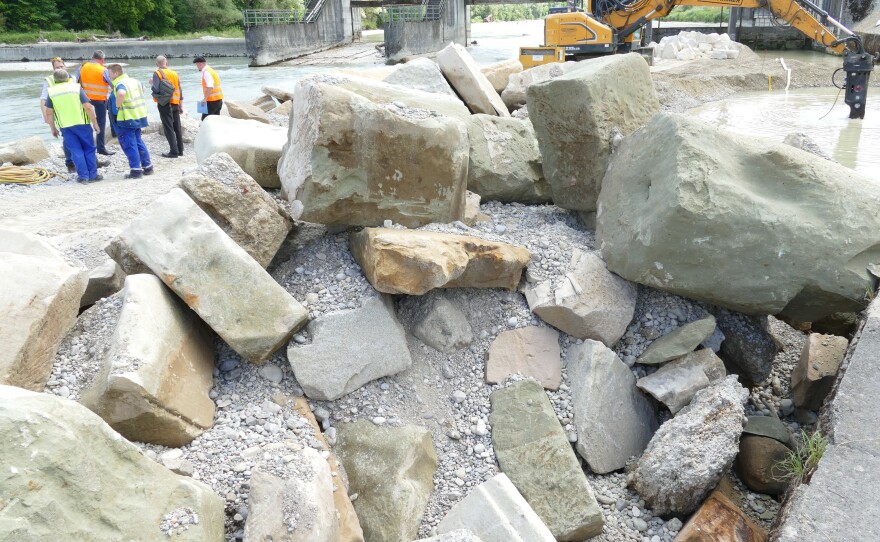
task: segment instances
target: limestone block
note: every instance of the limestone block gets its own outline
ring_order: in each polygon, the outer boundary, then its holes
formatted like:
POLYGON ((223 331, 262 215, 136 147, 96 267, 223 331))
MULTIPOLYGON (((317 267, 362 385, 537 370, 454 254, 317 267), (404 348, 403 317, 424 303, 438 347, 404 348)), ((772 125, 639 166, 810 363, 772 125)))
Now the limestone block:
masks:
POLYGON ((54 356, 63 337, 75 323, 81 299, 89 281, 86 269, 68 265, 51 245, 39 236, 7 230, 0 230, 0 312, 3 316, 0 321, 0 383, 41 392, 50 375, 54 356))
POLYGON ((261 108, 247 103, 228 100, 224 100, 223 104, 228 108, 230 117, 237 119, 252 120, 266 124, 270 124, 270 122, 261 108))
POLYGON ((604 262, 595 254, 574 249, 568 271, 560 285, 553 292, 551 280, 541 283, 534 287, 525 287, 524 293, 531 310, 544 321, 577 338, 598 340, 611 347, 623 336, 634 314, 637 297, 637 289, 634 285, 608 271, 604 262))
POLYGON ((214 353, 211 337, 201 320, 153 275, 128 275, 122 295, 123 305, 107 354, 97 375, 81 392, 80 402, 100 416, 114 429, 130 440, 174 447, 185 445, 213 425, 215 404, 208 394, 213 385, 214 353))
POLYGON ((195 151, 197 160, 201 164, 215 153, 224 152, 230 155, 237 164, 261 186, 265 188, 279 188, 281 183, 278 173, 278 163, 287 140, 287 130, 282 127, 269 126, 255 121, 222 117, 218 115, 210 115, 202 123, 195 141, 195 151))
POLYGON ((332 313, 317 318, 309 323, 307 330, 312 342, 303 346, 291 341, 287 351, 289 361, 298 382, 308 397, 320 400, 334 400, 347 394, 376 379, 398 373, 410 367, 412 359, 406 343, 405 331, 396 318, 391 299, 385 295, 364 300, 361 308, 332 313))
POLYGON ((438 532, 448 534, 465 528, 477 535, 482 542, 555 542, 553 535, 506 475, 500 473, 471 490, 469 494, 450 509, 438 526, 438 532))
POLYGON ((480 195, 483 200, 490 201, 533 203, 549 203, 552 197, 550 187, 544 178, 542 168, 542 159, 531 121, 479 114, 471 117, 467 122, 470 150, 468 173, 468 189, 480 195))
POLYGON ((286 88, 275 86, 262 86, 261 91, 263 94, 273 98, 279 102, 279 104, 292 100, 294 93, 293 88, 286 88))
POLYGON ((441 352, 451 354, 472 344, 474 340, 473 331, 465 315, 458 306, 445 297, 441 296, 439 290, 435 290, 423 296, 410 296, 401 300, 401 307, 405 306, 413 312, 412 323, 412 333, 423 342, 441 352))
POLYGON ((247 540, 274 540, 290 542, 339 542, 339 525, 333 500, 333 484, 328 463, 314 449, 306 447, 299 453, 303 464, 298 477, 283 479, 260 467, 255 468, 250 478, 248 504, 248 515, 243 532, 247 540))
POLYGON ((409 541, 417 538, 418 529, 433 487, 432 478, 437 467, 437 458, 429 430, 415 426, 393 427, 379 427, 366 419, 338 425, 338 440, 337 451, 349 477, 351 494, 359 494, 353 504, 360 520, 365 539, 371 542, 390 542, 409 541))
POLYGON ((124 244, 238 353, 252 363, 261 363, 287 342, 294 332, 307 322, 307 311, 295 300, 250 256, 230 238, 178 187, 157 199, 118 236, 119 243, 124 244))
POLYGON ((49 157, 49 153, 42 138, 38 135, 27 138, 0 145, 0 165, 8 162, 14 165, 24 165, 33 164, 49 157))
POLYGON ((636 53, 603 56, 580 62, 577 66, 562 76, 530 86, 528 90, 528 108, 544 161, 543 172, 552 189, 554 203, 563 208, 581 211, 596 211, 599 194, 612 151, 612 141, 615 135, 628 136, 644 125, 659 108, 648 65, 642 56, 636 53))
POLYGON ((704 542, 708 540, 728 542, 766 542, 768 538, 765 530, 749 518, 746 514, 721 492, 715 491, 706 500, 675 538, 675 542, 704 542))
POLYGON ((523 71, 523 67, 518 59, 511 59, 503 61, 497 62, 481 68, 480 71, 487 79, 498 94, 502 93, 508 85, 508 82, 511 75, 519 73, 523 71))
POLYGON ((387 83, 432 93, 443 94, 457 99, 456 95, 444 77, 437 63, 427 58, 420 57, 399 65, 387 76, 382 80, 387 83))
POLYGON ((576 446, 579 455, 584 458, 592 471, 601 474, 624 468, 631 457, 638 457, 645 449, 658 427, 656 414, 648 399, 637 389, 634 374, 613 352, 600 342, 588 339, 569 348, 567 362, 568 372, 573 392, 574 422, 579 437, 576 446))
POLYGON ((180 186, 214 221, 228 235, 264 268, 268 266, 293 227, 293 222, 286 211, 247 174, 238 165, 228 154, 221 152, 209 157, 191 174, 182 179, 180 186))
POLYGON ((285 194, 291 202, 298 200, 303 205, 302 220, 326 224, 376 226, 388 219, 408 227, 416 227, 432 222, 450 222, 462 219, 464 211, 469 147, 466 129, 460 121, 423 110, 401 109, 394 105, 379 105, 345 89, 309 80, 299 81, 294 101, 289 140, 278 168, 285 194))
POLYGON ((125 278, 125 273, 120 266, 108 256, 104 249, 107 245, 121 230, 114 228, 98 228, 78 231, 53 237, 50 242, 60 253, 69 262, 86 268, 89 272, 88 285, 80 301, 80 308, 90 306, 98 300, 113 294, 121 289, 125 278))
POLYGON ((791 377, 792 396, 794 403, 797 407, 811 410, 819 410, 833 384, 848 347, 848 341, 842 337, 812 333, 805 344, 797 365, 793 371, 791 377))
POLYGON ((739 450, 739 439, 743 429, 744 405, 749 392, 739 384, 736 376, 730 376, 698 392, 689 405, 659 428, 646 449, 628 476, 629 483, 656 514, 685 515, 695 510, 716 485, 733 462, 739 450))
POLYGON ((177 475, 142 454, 140 450, 113 430, 95 414, 77 403, 47 394, 35 393, 12 387, 0 386, 0 438, 4 444, 0 449, 0 462, 7 467, 3 483, 3 494, 16 497, 5 501, 5 519, 0 524, 0 540, 134 540, 159 542, 171 538, 184 542, 222 542, 224 538, 224 503, 208 486, 190 478, 177 475), (167 534, 159 528, 163 516, 172 512, 184 513, 185 508, 198 516, 198 522, 174 530, 173 534, 167 534))
POLYGON ((614 154, 603 185, 597 223, 597 238, 609 268, 623 277, 662 290, 750 314, 780 314, 797 321, 815 321, 829 313, 861 311, 866 288, 872 283, 866 270, 868 263, 880 260, 880 218, 874 210, 880 206, 880 181, 857 174, 852 170, 784 144, 735 134, 683 115, 659 114, 642 130, 625 138, 614 154))
POLYGON ((329 455, 327 462, 330 468, 333 487, 333 500, 338 517, 339 531, 337 542, 364 542, 363 532, 348 493, 348 477, 337 457, 332 451, 315 417, 307 400, 303 397, 297 397, 295 403, 294 409, 311 425, 317 440, 329 455))
POLYGON ((505 288, 513 291, 518 285, 523 269, 528 263, 530 255, 526 249, 508 244, 483 240, 475 237, 433 232, 384 228, 366 228, 351 236, 351 251, 370 283, 381 292, 395 294, 421 295, 434 288, 505 288))
POLYGON ((265 94, 249 103, 253 106, 259 108, 263 113, 271 111, 276 108, 278 104, 276 102, 271 96, 265 94))
POLYGON ((291 100, 282 103, 272 110, 271 109, 271 113, 284 116, 289 117, 291 112, 293 108, 293 101, 291 100))
POLYGON ((690 353, 678 359, 664 364, 655 372, 638 380, 637 387, 648 393, 667 407, 673 415, 689 404, 696 392, 707 387, 713 382, 726 376, 726 370, 722 361, 714 353, 711 349, 702 349, 690 353))
POLYGON ((527 89, 531 85, 558 77, 566 73, 578 65, 576 62, 567 62, 563 63, 551 63, 545 64, 524 70, 518 73, 513 73, 509 75, 507 85, 501 93, 502 100, 509 109, 520 108, 526 105, 527 99, 527 89))
POLYGON ((649 365, 660 364, 689 354, 698 346, 711 336, 716 327, 716 321, 713 316, 709 315, 698 320, 684 324, 676 329, 652 342, 648 347, 637 359, 637 363, 649 365))
POLYGON ((510 375, 519 374, 536 379, 545 389, 557 390, 561 382, 561 371, 562 367, 559 344, 559 333, 551 328, 532 326, 501 332, 490 346, 486 363, 486 382, 490 384, 498 384, 510 375))
POLYGON ((525 380, 494 392, 490 395, 491 407, 492 442, 501 471, 505 473, 559 542, 578 541, 600 534, 604 525, 603 515, 594 494, 548 399, 541 385, 534 381, 525 380))
POLYGON ((473 59, 464 47, 458 44, 450 43, 437 54, 437 62, 443 74, 473 113, 480 113, 508 117, 509 113, 506 106, 487 78, 480 71, 473 59))
POLYGON ((791 450, 779 441, 768 437, 744 434, 740 442, 740 446, 735 465, 738 476, 749 489, 759 493, 771 495, 781 495, 788 489, 790 478, 781 465, 789 457, 791 450))

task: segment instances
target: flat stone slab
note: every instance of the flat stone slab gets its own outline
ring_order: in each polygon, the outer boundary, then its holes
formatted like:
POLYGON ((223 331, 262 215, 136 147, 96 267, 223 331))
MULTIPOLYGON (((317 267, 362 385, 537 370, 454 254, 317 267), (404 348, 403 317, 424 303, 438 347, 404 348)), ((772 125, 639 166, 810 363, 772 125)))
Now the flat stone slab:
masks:
POLYGON ((361 308, 327 314, 310 322, 306 329, 313 342, 305 345, 299 345, 292 341, 287 349, 288 359, 299 384, 309 398, 322 400, 334 400, 345 395, 378 378, 398 373, 410 367, 412 360, 406 341, 405 331, 396 318, 392 300, 387 295, 364 300, 361 308))
POLYGON ((797 364, 791 375, 791 385, 793 402, 797 407, 812 410, 818 410, 821 406, 836 379, 837 372, 842 362, 848 346, 847 338, 837 336, 812 333, 805 344, 797 364))
POLYGON ((215 403, 208 395, 213 384, 214 354, 213 339, 203 322, 154 275, 141 274, 127 276, 122 296, 123 304, 116 327, 110 340, 110 346, 99 373, 81 393, 80 402, 99 415, 118 432, 130 440, 174 447, 185 445, 214 424, 215 403))
POLYGON ((699 320, 685 324, 654 341, 637 359, 637 363, 650 365, 663 363, 683 356, 691 352, 704 341, 711 336, 716 327, 716 322, 714 317, 710 315, 699 320))
POLYGON ((675 414, 689 403, 697 391, 709 386, 713 382, 726 376, 726 370, 722 361, 711 349, 701 349, 664 364, 655 372, 638 380, 637 385, 640 389, 650 394, 656 399, 665 404, 672 414, 675 414))
POLYGON ((451 43, 437 53, 437 62, 443 74, 462 98, 473 113, 479 113, 495 115, 506 117, 510 116, 506 106, 498 93, 486 77, 479 69, 472 57, 462 45, 451 43))
POLYGON ((600 534, 604 525, 604 518, 593 492, 549 401, 541 385, 530 379, 493 392, 490 398, 492 408, 490 417, 493 445, 500 468, 509 478, 559 542, 578 541, 600 534))
POLYGON ((560 358, 559 333, 551 328, 532 326, 513 330, 503 331, 490 345, 486 366, 486 383, 497 384, 512 374, 521 374, 535 379, 546 389, 557 390, 561 382, 562 363, 560 358))
POLYGON ((451 534, 461 529, 466 529, 480 537, 483 542, 554 542, 555 539, 550 531, 515 487, 506 474, 500 473, 476 487, 450 510, 438 526, 438 532, 451 534))
POLYGON ((180 189, 176 188, 155 201, 121 233, 114 242, 126 246, 238 353, 252 363, 262 363, 287 342, 295 331, 305 324, 308 314, 304 307, 294 299, 249 255, 216 225, 213 220, 180 189))

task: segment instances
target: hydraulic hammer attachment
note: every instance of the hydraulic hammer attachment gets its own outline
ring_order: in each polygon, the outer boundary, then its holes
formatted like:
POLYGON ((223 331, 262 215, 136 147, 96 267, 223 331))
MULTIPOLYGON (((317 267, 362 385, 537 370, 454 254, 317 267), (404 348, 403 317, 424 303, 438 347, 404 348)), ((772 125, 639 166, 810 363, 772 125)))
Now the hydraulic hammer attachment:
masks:
POLYGON ((850 36, 837 41, 833 45, 850 41, 854 42, 858 49, 854 51, 847 49, 844 53, 843 71, 845 72, 845 80, 844 84, 845 94, 845 102, 850 108, 850 119, 864 118, 869 78, 874 68, 875 56, 865 51, 861 39, 857 36, 850 36))

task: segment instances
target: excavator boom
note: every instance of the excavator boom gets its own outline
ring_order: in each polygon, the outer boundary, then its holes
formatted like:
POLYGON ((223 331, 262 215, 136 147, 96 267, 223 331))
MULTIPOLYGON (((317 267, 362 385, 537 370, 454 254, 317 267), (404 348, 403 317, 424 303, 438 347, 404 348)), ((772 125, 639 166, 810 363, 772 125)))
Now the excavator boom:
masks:
POLYGON ((850 107, 850 118, 863 118, 869 77, 876 58, 865 51, 860 38, 810 0, 589 0, 587 12, 571 8, 562 13, 552 13, 545 19, 545 46, 565 47, 566 54, 575 55, 623 52, 630 51, 634 32, 652 20, 666 16, 677 6, 700 6, 754 8, 766 8, 779 20, 795 28, 817 43, 843 56, 844 60, 842 69, 845 73, 845 101, 850 107))

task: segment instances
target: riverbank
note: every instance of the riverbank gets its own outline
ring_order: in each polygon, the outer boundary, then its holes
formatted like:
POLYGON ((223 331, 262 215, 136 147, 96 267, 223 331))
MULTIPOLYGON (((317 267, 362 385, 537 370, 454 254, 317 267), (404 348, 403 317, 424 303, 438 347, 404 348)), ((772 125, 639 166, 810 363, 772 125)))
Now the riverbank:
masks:
POLYGON ((0 45, 0 62, 13 62, 46 61, 54 57, 59 57, 71 60, 83 60, 91 58, 93 52, 97 49, 103 50, 109 59, 149 59, 161 54, 169 58, 184 58, 197 56, 216 57, 246 57, 245 38, 220 38, 206 37, 193 40, 140 40, 94 41, 79 43, 52 42, 24 45, 0 45))

